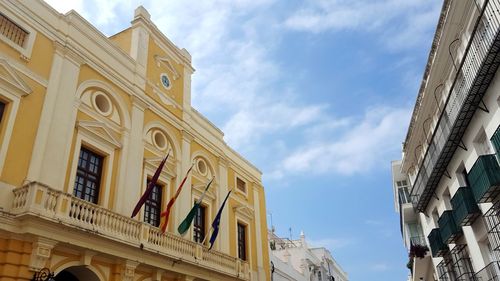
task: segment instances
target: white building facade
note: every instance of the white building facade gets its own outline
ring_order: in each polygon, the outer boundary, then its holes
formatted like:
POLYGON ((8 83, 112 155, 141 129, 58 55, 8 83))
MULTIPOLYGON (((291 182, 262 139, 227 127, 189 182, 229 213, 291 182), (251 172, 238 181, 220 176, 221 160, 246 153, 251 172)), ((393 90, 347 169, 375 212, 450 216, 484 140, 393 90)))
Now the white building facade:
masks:
POLYGON ((445 0, 443 6, 419 92, 404 144, 402 162, 392 162, 396 209, 400 211, 403 238, 407 247, 411 249, 413 235, 422 233, 425 244, 429 246, 430 251, 421 258, 413 257, 411 280, 499 280, 500 276, 500 171, 500 77, 497 73, 500 62, 500 0, 481 0, 471 1, 445 0))
POLYGON ((269 231, 271 269, 272 281, 348 281, 348 275, 335 260, 329 251, 323 247, 309 247, 304 236, 302 232, 299 240, 292 240, 285 238, 279 238, 273 233, 269 231))

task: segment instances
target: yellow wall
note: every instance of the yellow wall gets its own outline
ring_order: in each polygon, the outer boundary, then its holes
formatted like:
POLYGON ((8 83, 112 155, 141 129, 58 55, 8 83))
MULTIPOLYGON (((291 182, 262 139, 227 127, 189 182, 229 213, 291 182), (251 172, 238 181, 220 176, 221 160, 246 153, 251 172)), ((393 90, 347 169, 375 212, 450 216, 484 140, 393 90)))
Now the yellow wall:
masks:
MULTIPOLYGON (((183 87, 184 83, 183 70, 183 66, 176 63, 167 55, 165 51, 160 48, 153 39, 150 39, 149 44, 147 70, 146 79, 151 83, 157 87, 170 98, 172 98, 178 105, 182 106, 183 102, 183 87), (174 75, 164 63, 160 63, 159 68, 154 56, 158 55, 161 57, 168 57, 172 65, 180 76, 174 81, 174 75), (163 87, 160 80, 160 76, 162 73, 166 73, 172 85, 168 90, 163 87)), ((153 88, 149 85, 146 86, 146 94, 152 98, 170 112, 180 119, 182 118, 182 110, 173 106, 167 106, 163 103, 158 95, 154 93, 153 88)))
POLYGON ((33 277, 33 273, 29 271, 29 267, 30 257, 32 249, 31 243, 19 240, 12 239, 0 238, 0 280, 4 281, 25 280, 29 280, 33 277))
MULTIPOLYGON (((28 170, 35 138, 37 131, 46 89, 34 81, 21 74, 20 75, 29 85, 33 91, 31 94, 21 98, 7 154, 1 178, 1 180, 16 186, 20 186, 26 177, 28 170)), ((4 118, 2 121, 2 132, 3 132, 8 115, 4 113, 4 118)))
POLYGON ((109 39, 118 45, 124 52, 128 54, 130 53, 131 43, 131 38, 132 30, 129 28, 126 29, 110 37, 109 39))

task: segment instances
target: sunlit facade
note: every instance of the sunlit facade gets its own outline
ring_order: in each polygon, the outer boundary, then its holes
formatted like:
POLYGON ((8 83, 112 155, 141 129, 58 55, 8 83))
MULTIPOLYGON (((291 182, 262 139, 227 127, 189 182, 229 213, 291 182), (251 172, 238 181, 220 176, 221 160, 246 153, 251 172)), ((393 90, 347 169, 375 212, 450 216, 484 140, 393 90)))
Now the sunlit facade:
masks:
POLYGON ((153 23, 148 12, 142 6, 136 9, 130 27, 108 38, 73 10, 62 15, 42 1, 0 1, 0 280, 31 280, 35 272, 47 267, 60 280, 270 280, 270 275, 264 190, 260 171, 228 146, 223 139, 223 133, 191 106, 191 76, 194 71, 189 53, 173 44, 153 23), (169 157, 150 196, 136 217, 131 218, 132 211, 161 161, 169 152, 169 157), (188 232, 182 237, 177 232, 177 227, 203 192, 206 182, 214 179, 188 232), (173 208, 166 233, 160 232, 161 214, 192 164, 193 168, 173 208), (211 224, 229 190, 233 190, 221 216, 220 232, 212 250, 201 244, 211 232, 211 224))
POLYGON ((500 0, 454 1, 448 0, 444 3, 405 141, 403 145, 403 157, 401 163, 393 162, 393 181, 396 205, 400 212, 403 238, 410 253, 411 280, 498 280, 500 276, 500 211, 500 128, 500 79, 497 75, 500 62, 500 0), (416 255, 419 250, 412 241, 412 233, 423 238, 418 244, 428 246, 429 250, 416 255), (403 180, 407 180, 408 185, 397 185, 403 180))

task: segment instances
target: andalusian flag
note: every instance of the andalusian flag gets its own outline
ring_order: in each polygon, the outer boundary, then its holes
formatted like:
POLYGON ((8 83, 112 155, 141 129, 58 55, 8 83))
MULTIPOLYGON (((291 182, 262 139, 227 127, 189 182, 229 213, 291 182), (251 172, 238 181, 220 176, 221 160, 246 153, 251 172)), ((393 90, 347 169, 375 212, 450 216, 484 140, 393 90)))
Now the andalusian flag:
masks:
POLYGON ((194 205, 186 217, 179 226, 178 228, 178 232, 182 235, 184 235, 189 228, 195 216, 197 211, 201 205, 203 199, 210 186, 214 179, 214 176, 208 183, 203 193, 200 198, 196 201, 194 205))
POLYGON ((162 160, 157 169, 154 175, 148 185, 144 193, 136 205, 132 213, 131 218, 135 217, 138 212, 139 212, 141 208, 150 196, 154 188, 161 173, 163 167, 169 156, 170 152, 170 150, 166 157, 162 160))
POLYGON ((165 217, 165 219, 161 227, 162 231, 165 233, 168 222, 171 209, 171 208, 179 195, 185 182, 187 179, 189 173, 192 169, 194 164, 193 164, 186 173, 186 174, 180 185, 177 190, 175 194, 168 203, 165 211, 161 213, 161 217, 165 217))
POLYGON ((224 208, 226 202, 232 190, 230 190, 227 195, 222 204, 212 224, 213 232, 209 241, 210 243, 209 251, 212 248, 217 237, 219 230, 220 221, 222 213, 222 211, 224 208))

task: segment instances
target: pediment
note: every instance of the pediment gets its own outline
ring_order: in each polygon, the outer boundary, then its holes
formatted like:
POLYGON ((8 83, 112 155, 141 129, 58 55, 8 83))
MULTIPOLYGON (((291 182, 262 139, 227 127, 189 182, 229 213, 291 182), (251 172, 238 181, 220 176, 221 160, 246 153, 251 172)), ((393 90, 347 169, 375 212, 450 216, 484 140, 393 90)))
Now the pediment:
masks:
POLYGON ((165 68, 171 72, 173 76, 173 79, 176 80, 180 77, 179 73, 178 73, 170 61, 167 57, 162 57, 158 55, 156 55, 154 56, 156 63, 157 61, 158 66, 162 65, 166 67, 165 68))
POLYGON ((29 86, 17 73, 13 67, 4 59, 0 59, 0 81, 6 84, 15 89, 20 96, 25 96, 33 92, 29 86))
POLYGON ((244 205, 240 205, 236 207, 232 207, 236 214, 242 215, 241 216, 250 220, 252 220, 254 217, 254 210, 244 205))
MULTIPOLYGON (((213 182, 212 184, 208 190, 207 191, 205 196, 213 200, 216 198, 214 191, 213 191, 215 186, 213 182)), ((192 186, 193 190, 201 195, 204 191, 206 187, 206 184, 200 184, 192 186)))
MULTIPOLYGON (((174 178, 176 175, 175 171, 173 170, 171 166, 174 166, 174 161, 170 156, 163 168, 161 174, 167 178, 174 178)), ((146 158, 144 159, 145 167, 150 170, 154 172, 158 167, 163 159, 163 157, 152 157, 150 158, 146 158)))
POLYGON ((104 142, 108 145, 110 145, 116 148, 121 148, 121 144, 120 140, 116 138, 109 127, 104 123, 97 121, 78 121, 77 126, 78 130, 91 134, 93 138, 100 140, 104 142))

